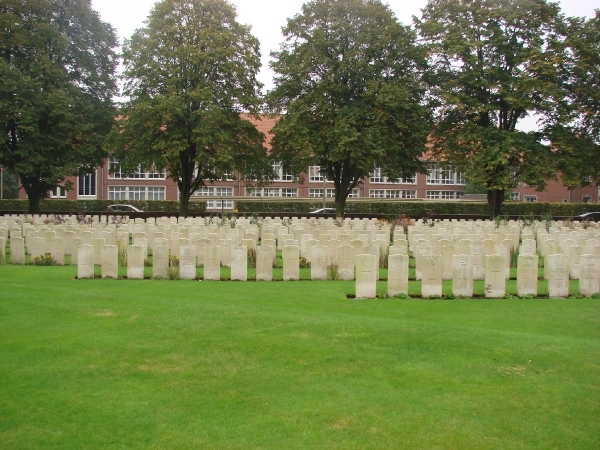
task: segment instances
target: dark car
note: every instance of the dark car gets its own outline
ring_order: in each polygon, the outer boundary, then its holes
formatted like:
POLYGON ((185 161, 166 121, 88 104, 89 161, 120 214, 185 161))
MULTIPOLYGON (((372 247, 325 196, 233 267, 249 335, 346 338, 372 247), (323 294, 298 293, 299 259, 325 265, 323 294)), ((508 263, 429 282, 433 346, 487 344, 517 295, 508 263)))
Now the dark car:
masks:
POLYGON ((336 211, 335 208, 321 208, 314 211, 311 211, 311 214, 314 214, 328 216, 335 216, 336 211))
POLYGON ((130 205, 122 204, 116 204, 114 205, 110 205, 107 207, 107 211, 130 212, 143 212, 140 209, 130 205))
POLYGON ((583 221, 587 220, 590 221, 594 221, 596 222, 600 221, 600 211, 598 212, 590 212, 579 215, 575 217, 575 220, 583 221))

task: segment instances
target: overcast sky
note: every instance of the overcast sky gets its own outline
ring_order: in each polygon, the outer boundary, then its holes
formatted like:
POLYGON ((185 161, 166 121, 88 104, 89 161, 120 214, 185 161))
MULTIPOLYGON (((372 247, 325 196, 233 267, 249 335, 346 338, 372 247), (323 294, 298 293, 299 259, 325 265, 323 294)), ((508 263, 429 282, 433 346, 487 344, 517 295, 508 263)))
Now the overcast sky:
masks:
MULTIPOLYGON (((239 22, 251 25, 253 34, 260 40, 263 66, 259 78, 267 90, 273 86, 272 80, 273 74, 269 67, 270 51, 278 50, 283 38, 280 28, 286 24, 286 19, 299 13, 305 0, 229 0, 236 6, 239 22)), ((99 13, 102 20, 111 23, 116 30, 122 44, 123 38, 129 38, 135 30, 143 25, 155 0, 92 0, 92 7, 99 13)), ((420 11, 426 4, 428 0, 388 0, 387 3, 395 13, 399 21, 407 25, 412 24, 412 15, 420 16, 420 11)), ((593 17, 595 8, 600 8, 600 0, 563 0, 559 2, 565 15, 572 16, 582 16, 593 17)))

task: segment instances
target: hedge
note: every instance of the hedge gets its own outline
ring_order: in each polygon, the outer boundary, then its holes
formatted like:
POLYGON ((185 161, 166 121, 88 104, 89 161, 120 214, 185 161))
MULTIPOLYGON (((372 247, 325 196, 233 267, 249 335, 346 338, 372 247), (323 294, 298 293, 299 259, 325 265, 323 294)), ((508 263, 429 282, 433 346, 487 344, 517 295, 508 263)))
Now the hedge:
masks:
MULTIPOLYGON (((409 215, 423 215, 432 210, 437 214, 488 215, 488 205, 483 202, 406 202, 380 201, 375 199, 371 202, 369 201, 347 202, 346 207, 346 213, 398 215, 404 214, 409 215)), ((522 216, 532 213, 537 216, 548 214, 567 217, 574 216, 587 212, 600 210, 600 206, 595 204, 573 203, 523 202, 508 202, 503 203, 502 214, 512 216, 522 216)), ((239 213, 251 213, 255 212, 268 213, 306 213, 323 207, 323 200, 297 201, 245 201, 241 200, 236 203, 239 213)), ((334 207, 333 202, 327 202, 326 207, 334 207)))
MULTIPOLYGON (((109 205, 119 203, 119 201, 111 200, 73 200, 47 199, 40 202, 40 211, 43 212, 47 211, 56 212, 106 211, 109 205)), ((144 211, 171 212, 179 212, 179 201, 137 200, 127 200, 122 202, 136 207, 144 211)), ((5 211, 29 211, 29 204, 28 200, 14 199, 8 200, 0 200, 0 210, 5 211)), ((189 213, 196 213, 205 212, 206 208, 206 201, 189 201, 189 213)))

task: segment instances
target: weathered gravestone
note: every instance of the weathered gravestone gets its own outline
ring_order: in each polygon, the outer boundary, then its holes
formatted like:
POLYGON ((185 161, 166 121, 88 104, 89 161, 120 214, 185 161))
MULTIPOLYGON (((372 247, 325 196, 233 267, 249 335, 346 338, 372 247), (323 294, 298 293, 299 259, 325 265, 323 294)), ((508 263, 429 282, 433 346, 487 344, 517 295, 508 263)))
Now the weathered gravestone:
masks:
POLYGON ((399 294, 404 294, 408 295, 408 278, 409 260, 408 255, 397 253, 388 255, 388 296, 392 297, 399 294))
POLYGON ((11 233, 10 243, 11 263, 21 265, 25 264, 25 241, 23 237, 12 237, 11 233))
POLYGON ((214 245, 210 244, 205 247, 204 274, 204 280, 220 280, 221 249, 221 247, 214 245))
POLYGON ((486 297, 491 298, 495 298, 504 297, 505 293, 505 269, 506 263, 504 255, 490 254, 492 255, 486 255, 485 260, 485 284, 484 288, 486 297))
POLYGON ((256 248, 256 281, 272 281, 273 278, 272 273, 273 260, 272 259, 272 253, 268 247, 260 246, 256 248))
POLYGON ((52 257, 57 265, 64 265, 64 239, 59 237, 55 237, 51 243, 51 252, 52 257))
POLYGON ((78 256, 77 259, 78 260, 77 267, 77 279, 94 278, 94 249, 92 245, 83 244, 78 246, 77 251, 78 256))
POLYGON ((598 257, 592 254, 585 254, 581 256, 580 265, 579 288, 579 294, 587 296, 600 292, 598 280, 598 273, 600 269, 598 262, 598 257))
POLYGON ((375 255, 369 254, 360 254, 356 256, 356 273, 355 294, 356 298, 376 298, 376 288, 378 259, 375 255))
MULTIPOLYGON (((103 245, 101 248, 101 262, 102 278, 118 278, 118 249, 116 245, 103 245)), ((96 260, 96 252, 94 258, 96 260)))
POLYGON ((140 245, 132 245, 127 247, 127 279, 144 279, 144 247, 140 245))
POLYGON ((241 245, 243 246, 231 246, 231 280, 247 281, 248 253, 248 247, 241 245))
POLYGON ((327 280, 327 247, 323 245, 313 245, 310 250, 311 254, 311 280, 327 280))
POLYGON ((472 256, 469 254, 460 254, 454 256, 453 267, 452 290, 454 296, 469 297, 473 297, 473 275, 472 256))
POLYGON ((546 257, 545 266, 547 268, 546 273, 548 281, 548 289, 549 297, 554 298, 568 297, 569 293, 569 265, 567 256, 562 254, 551 254, 546 257))
POLYGON ((189 280, 196 280, 196 247, 191 245, 180 245, 180 258, 179 267, 180 279, 189 280))
POLYGON ((153 250, 153 266, 152 268, 153 278, 159 278, 163 279, 168 277, 169 257, 169 249, 168 245, 164 244, 159 244, 155 242, 153 250))
POLYGON ((428 255, 423 257, 422 278, 422 282, 421 286, 422 292, 422 298, 438 297, 442 297, 442 259, 441 255, 428 255))
POLYGON ((538 264, 538 255, 524 254, 526 255, 519 255, 517 266, 517 295, 521 297, 530 295, 537 296, 537 286, 538 264))
POLYGON ((284 245, 282 252, 283 264, 283 281, 294 280, 299 280, 299 255, 300 249, 298 246, 294 246, 284 245))

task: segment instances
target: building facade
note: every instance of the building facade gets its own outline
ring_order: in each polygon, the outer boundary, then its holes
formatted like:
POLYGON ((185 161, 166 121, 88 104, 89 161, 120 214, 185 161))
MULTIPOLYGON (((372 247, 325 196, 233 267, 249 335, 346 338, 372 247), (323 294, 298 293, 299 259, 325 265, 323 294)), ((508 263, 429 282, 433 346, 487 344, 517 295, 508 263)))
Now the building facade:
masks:
MULTIPOLYGON (((69 178, 75 188, 68 192, 63 185, 50 192, 49 198, 110 200, 119 203, 135 200, 178 200, 178 188, 176 183, 167 177, 167 172, 157 172, 141 166, 132 174, 122 173, 118 160, 106 158, 103 166, 97 168, 94 173, 69 178)), ((241 198, 323 198, 324 190, 326 198, 334 198, 334 183, 322 177, 319 166, 310 166, 307 173, 297 175, 284 172, 282 164, 272 163, 276 176, 271 184, 260 188, 249 186, 234 176, 230 179, 209 184, 196 192, 192 199, 201 199, 207 201, 207 210, 234 210, 236 201, 241 198)), ((465 182, 464 174, 455 170, 451 164, 430 161, 428 165, 428 173, 397 180, 391 180, 384 176, 380 168, 375 168, 350 195, 350 199, 424 200, 441 201, 459 200, 464 194, 465 182)), ((569 190, 559 181, 550 180, 545 191, 539 192, 535 188, 520 182, 511 194, 511 200, 527 202, 569 202, 600 203, 600 188, 595 183, 569 190)), ((258 121, 248 118, 267 138, 266 147, 270 150, 271 131, 275 123, 276 118, 264 117, 258 121)), ((26 197, 22 189, 19 196, 26 197)))

